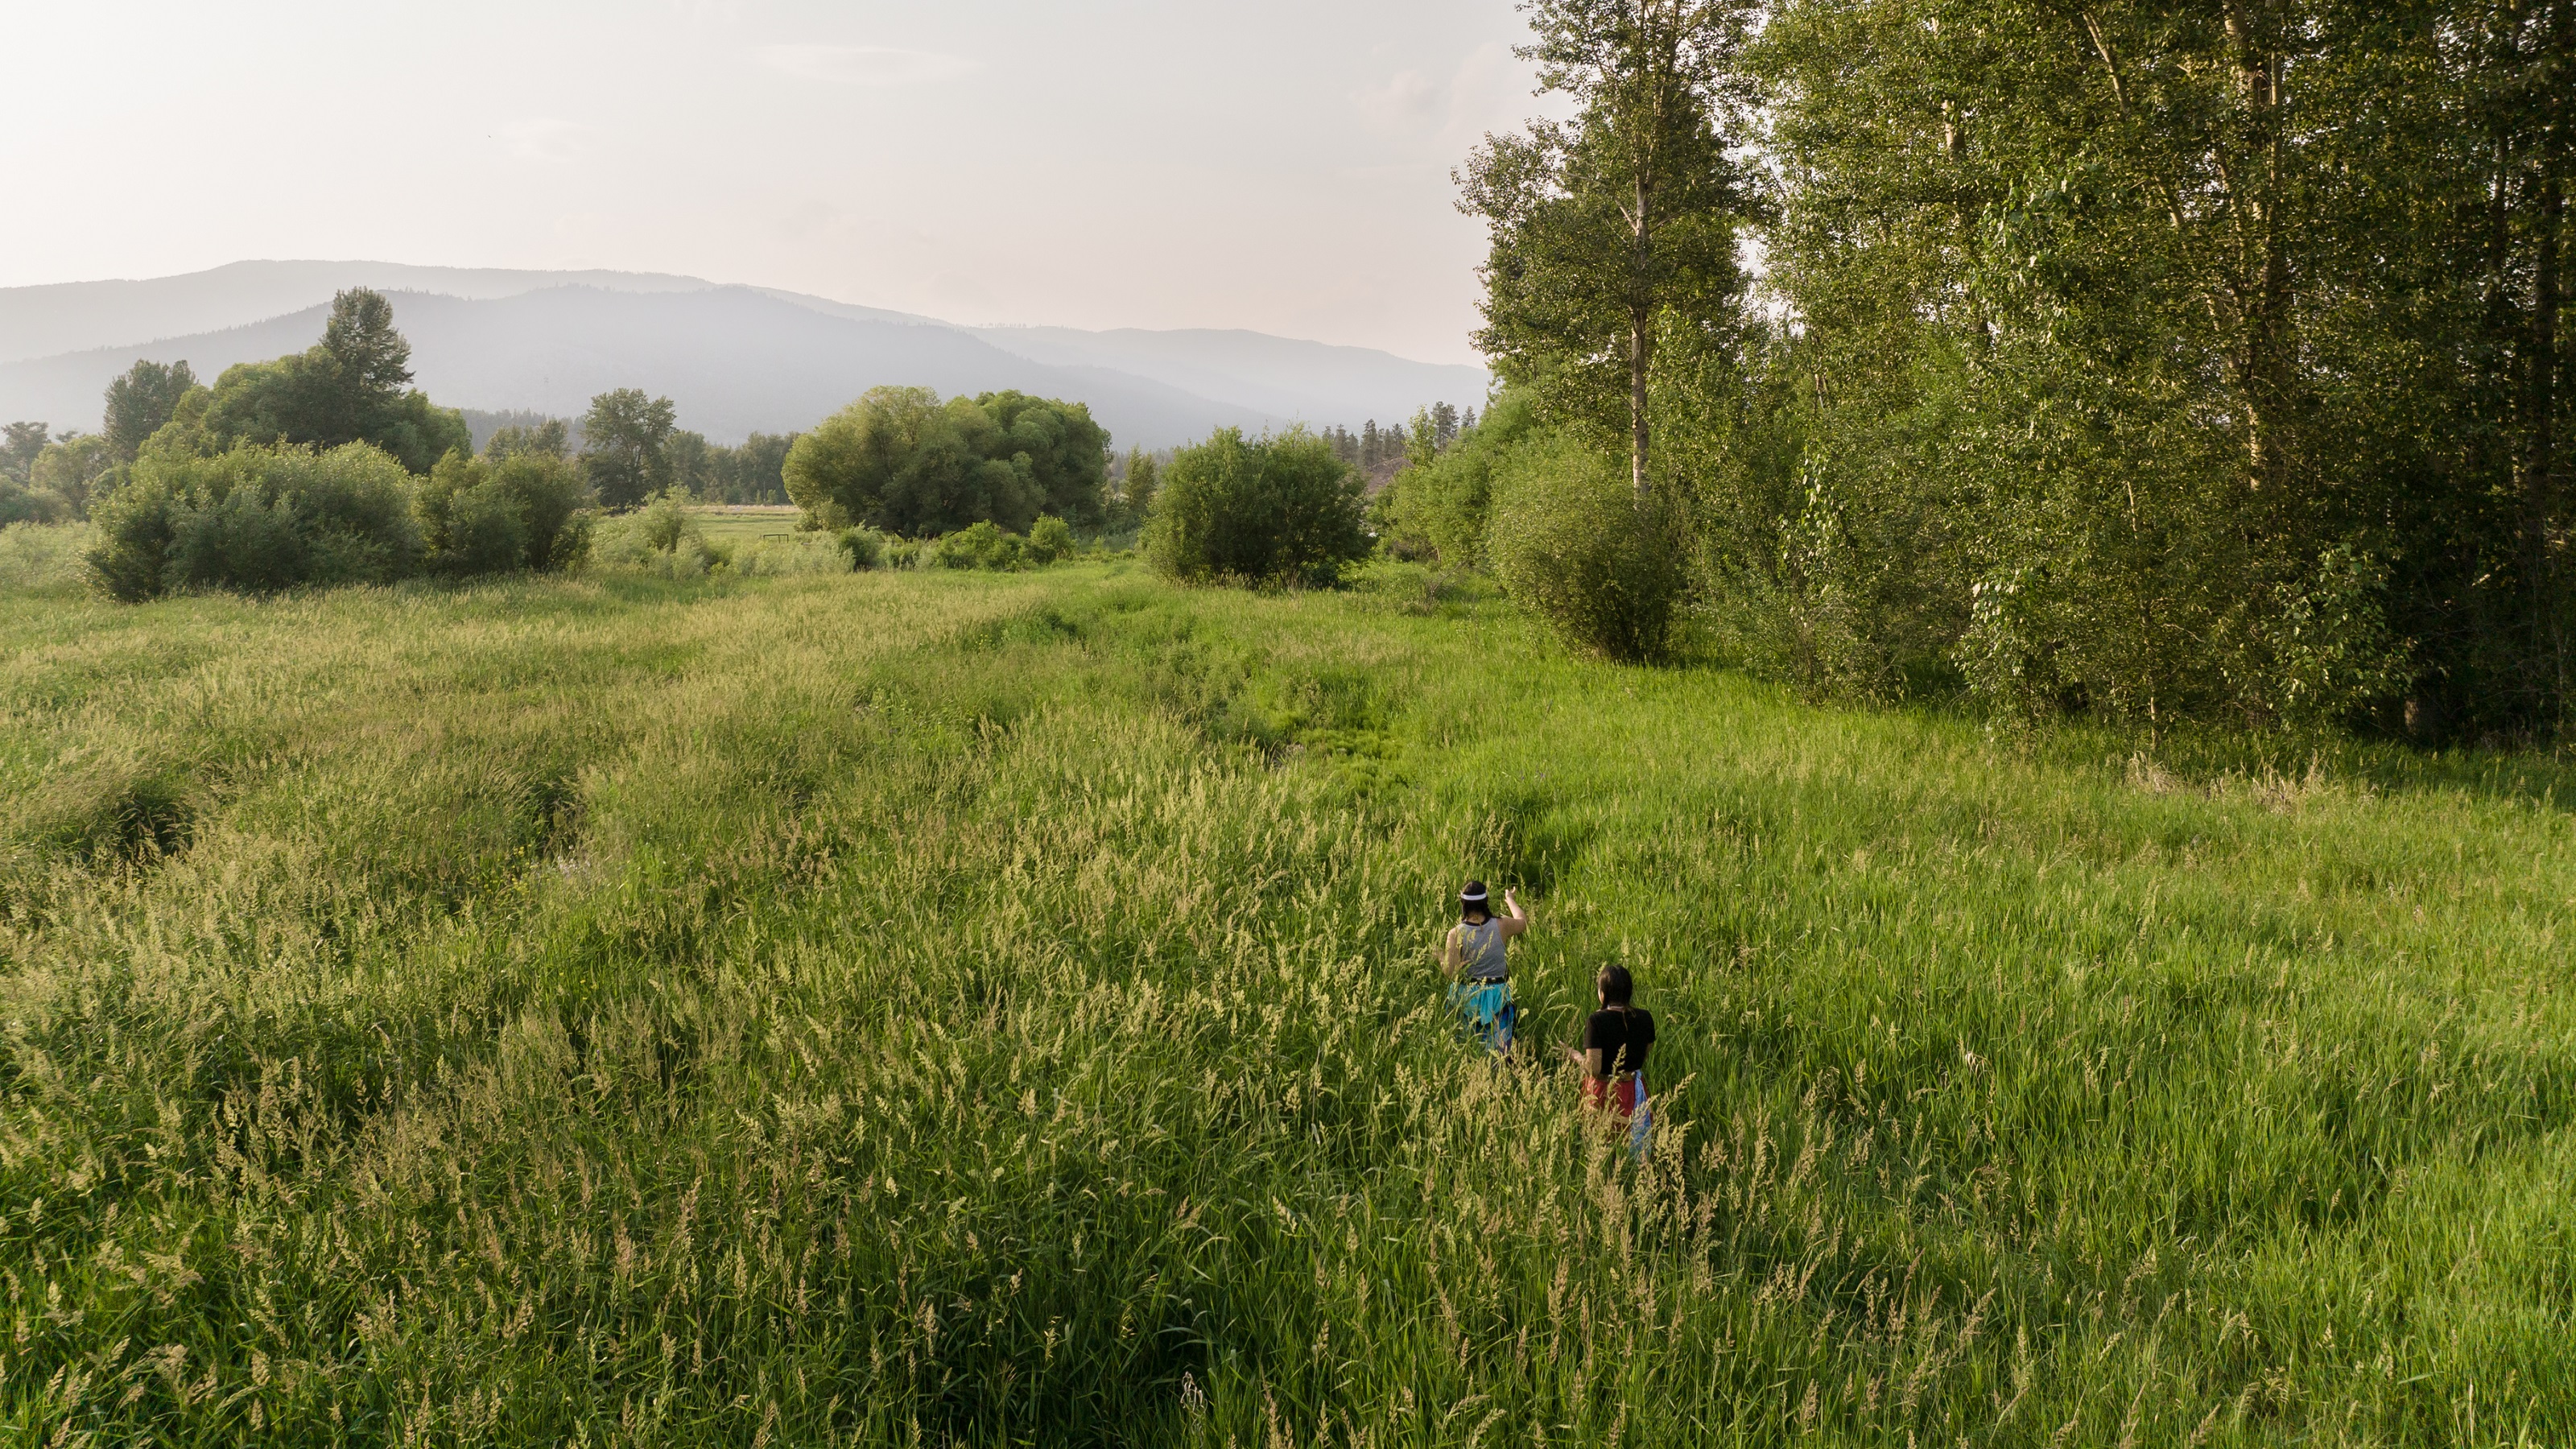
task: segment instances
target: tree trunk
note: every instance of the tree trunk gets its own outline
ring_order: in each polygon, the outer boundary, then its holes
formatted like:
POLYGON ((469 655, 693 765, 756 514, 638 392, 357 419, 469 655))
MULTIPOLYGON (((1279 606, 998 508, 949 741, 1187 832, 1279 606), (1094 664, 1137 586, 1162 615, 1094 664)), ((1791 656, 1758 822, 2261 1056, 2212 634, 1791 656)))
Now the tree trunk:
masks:
POLYGON ((1647 386, 1649 367, 1649 332, 1652 315, 1643 307, 1632 308, 1630 358, 1630 402, 1632 417, 1632 485, 1640 502, 1649 497, 1648 464, 1650 444, 1647 386))
POLYGON ((2245 139, 2258 160, 2252 195, 2235 198, 2252 222, 2251 255, 2244 257, 2242 368, 2248 435, 2249 486, 2256 489, 2278 486, 2286 476, 2286 460, 2281 433, 2289 392, 2287 373, 2291 289, 2279 208, 2283 186, 2280 111, 2280 63, 2273 37, 2259 33, 2250 9, 2263 0, 2227 0, 2226 28, 2237 62, 2239 87, 2245 110, 2245 139))
POLYGON ((2531 617, 2541 674, 2551 695, 2548 707, 2554 712, 2564 706, 2565 642, 2562 635, 2563 611, 2552 536, 2558 513, 2555 424, 2560 345, 2561 241, 2564 196, 2555 156, 2545 159, 2538 209, 2531 350, 2526 388, 2528 428, 2524 475, 2525 546, 2531 617))
POLYGON ((1651 190, 1643 173, 1636 181, 1632 236, 1629 357, 1632 458, 1632 486, 1639 503, 1650 496, 1649 470, 1650 430, 1648 411, 1648 380, 1651 357, 1653 310, 1650 286, 1651 248, 1650 212, 1651 190))

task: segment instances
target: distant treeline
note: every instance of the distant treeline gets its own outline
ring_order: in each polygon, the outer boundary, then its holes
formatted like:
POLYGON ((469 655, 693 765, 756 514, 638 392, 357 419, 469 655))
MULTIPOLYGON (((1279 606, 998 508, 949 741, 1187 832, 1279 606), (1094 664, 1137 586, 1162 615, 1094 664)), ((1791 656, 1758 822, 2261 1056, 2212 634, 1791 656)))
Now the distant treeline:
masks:
POLYGON ((1409 424, 1290 430, 1252 440, 1227 430, 1191 447, 1117 457, 1085 404, 1005 392, 944 398, 924 388, 879 387, 802 435, 759 435, 728 448, 680 426, 674 401, 627 387, 598 395, 581 417, 443 409, 412 385, 408 348, 382 295, 360 289, 336 297, 322 339, 302 354, 229 368, 208 387, 185 364, 140 363, 107 390, 101 432, 52 437, 41 422, 11 425, 0 453, 0 523, 94 518, 91 575, 108 593, 133 600, 191 588, 277 589, 298 585, 571 568, 586 561, 598 515, 651 512, 615 525, 611 549, 678 556, 690 534, 686 503, 795 503, 807 529, 835 536, 851 561, 915 558, 928 540, 970 539, 935 556, 1018 561, 1062 556, 1076 535, 1144 542, 1159 567, 1183 577, 1327 581, 1372 547, 1366 498, 1402 467, 1430 468, 1479 432, 1475 412, 1444 402, 1419 409, 1409 424))
MULTIPOLYGON (((1388 467, 1404 465, 1419 445, 1416 437, 1423 429, 1389 425, 1383 428, 1371 418, 1357 434, 1342 426, 1327 427, 1319 435, 1339 459, 1376 479, 1388 467)), ((1428 423, 1430 439, 1435 447, 1447 448, 1463 428, 1474 426, 1476 415, 1473 406, 1462 410, 1449 402, 1440 402, 1423 409, 1418 416, 1428 423)))
MULTIPOLYGON (((788 503, 781 469, 796 434, 776 435, 755 432, 740 446, 713 445, 703 435, 675 426, 656 443, 663 455, 660 466, 669 483, 707 502, 740 505, 784 505, 788 503)), ((585 449, 584 420, 522 410, 493 412, 468 409, 462 410, 478 452, 506 428, 528 432, 554 425, 562 426, 565 450, 578 454, 585 449)))
POLYGON ((600 395, 581 419, 533 413, 442 410, 408 387, 407 346, 391 333, 389 317, 373 325, 393 338, 396 375, 370 382, 364 358, 341 359, 333 350, 351 345, 337 333, 315 350, 328 359, 318 366, 309 355, 228 369, 212 388, 201 386, 187 363, 141 362, 110 386, 103 431, 52 434, 44 421, 11 422, 0 435, 0 526, 87 519, 93 502, 127 478, 148 446, 215 453, 245 444, 285 444, 326 450, 359 441, 381 450, 411 473, 426 474, 449 452, 490 456, 537 454, 563 459, 584 475, 592 504, 618 510, 673 488, 711 503, 786 505, 782 467, 796 437, 754 433, 740 446, 713 445, 703 435, 677 427, 673 403, 628 388, 600 395))
POLYGON ((803 436, 756 435, 731 448, 679 427, 674 402, 631 387, 600 394, 577 420, 527 412, 467 414, 438 406, 412 384, 408 348, 382 295, 358 289, 336 297, 322 339, 302 354, 229 368, 208 387, 185 364, 140 363, 107 390, 102 432, 52 437, 45 423, 13 423, 0 438, 0 524, 91 519, 97 526, 89 570, 104 591, 127 600, 204 587, 264 591, 306 584, 381 583, 421 574, 456 576, 568 568, 584 563, 599 514, 649 512, 616 525, 616 541, 669 555, 687 534, 687 503, 797 503, 810 529, 839 535, 835 552, 862 567, 886 542, 972 535, 971 546, 939 556, 1045 561, 1069 550, 1074 531, 1133 531, 1151 498, 1151 464, 1123 486, 1110 486, 1109 436, 1080 404, 1007 393, 944 399, 923 388, 878 388, 803 436))

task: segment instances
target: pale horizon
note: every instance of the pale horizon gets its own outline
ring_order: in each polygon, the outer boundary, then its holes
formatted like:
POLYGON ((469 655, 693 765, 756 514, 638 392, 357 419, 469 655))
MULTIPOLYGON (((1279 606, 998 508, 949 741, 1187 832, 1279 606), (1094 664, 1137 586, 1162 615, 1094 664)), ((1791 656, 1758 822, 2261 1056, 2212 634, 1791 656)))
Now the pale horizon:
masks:
POLYGON ((1069 8, 1012 0, 977 6, 663 3, 631 15, 563 0, 376 13, 290 0, 223 15, 157 1, 44 9, 17 22, 25 52, 85 61, 39 68, 0 97, 0 163, 62 223, 0 237, 0 287, 167 277, 258 259, 669 273, 986 326, 1247 330, 1446 363, 1472 363, 1482 228, 1454 210, 1449 172, 1482 136, 1547 110, 1510 48, 1522 32, 1510 0, 1431 0, 1396 13, 1348 2, 1217 12, 1161 2, 1069 8))

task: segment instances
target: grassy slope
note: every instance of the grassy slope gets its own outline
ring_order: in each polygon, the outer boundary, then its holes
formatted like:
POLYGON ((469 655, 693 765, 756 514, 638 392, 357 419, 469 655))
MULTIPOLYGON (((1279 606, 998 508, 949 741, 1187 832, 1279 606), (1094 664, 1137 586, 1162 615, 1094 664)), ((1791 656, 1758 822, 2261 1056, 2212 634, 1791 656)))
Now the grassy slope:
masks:
POLYGON ((559 582, 112 607, 58 597, 0 604, 0 1443, 97 1430, 101 1441, 472 1442, 1586 1442, 2163 1443, 2563 1441, 2576 1433, 2570 1349, 2570 1028, 2557 935, 2576 882, 2554 778, 2365 756, 2297 780, 2206 774, 2188 785, 2067 741, 2016 747, 1949 719, 1817 711, 1723 673, 1625 671, 1556 657, 1500 608, 1387 586, 1344 597, 1180 594, 1113 566, 1021 576, 822 576, 716 584, 559 582), (1519 969, 1533 1038, 1563 1038, 1599 962, 1625 957, 1663 1023, 1657 1165, 1635 1174, 1582 1129, 1563 1076, 1477 1061, 1443 1023, 1429 950, 1457 877, 1522 882, 1542 920, 1519 969))

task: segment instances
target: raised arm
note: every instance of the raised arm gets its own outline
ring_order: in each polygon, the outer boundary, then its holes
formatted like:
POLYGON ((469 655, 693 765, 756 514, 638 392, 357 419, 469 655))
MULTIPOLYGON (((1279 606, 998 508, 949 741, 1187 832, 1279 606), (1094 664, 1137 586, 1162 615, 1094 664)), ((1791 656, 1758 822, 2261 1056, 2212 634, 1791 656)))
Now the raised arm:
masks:
POLYGON ((1531 918, 1523 907, 1518 904, 1514 890, 1507 888, 1504 892, 1505 911, 1498 919, 1505 937, 1516 937, 1525 933, 1532 924, 1531 918))

